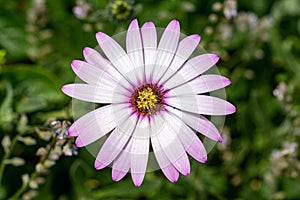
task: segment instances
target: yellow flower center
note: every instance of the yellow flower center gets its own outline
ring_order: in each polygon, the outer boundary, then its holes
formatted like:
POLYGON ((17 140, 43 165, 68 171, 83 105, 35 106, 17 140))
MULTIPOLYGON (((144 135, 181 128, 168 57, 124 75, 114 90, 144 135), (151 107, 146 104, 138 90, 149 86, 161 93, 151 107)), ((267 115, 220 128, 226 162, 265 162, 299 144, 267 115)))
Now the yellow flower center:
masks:
POLYGON ((129 16, 131 9, 130 5, 125 1, 118 0, 113 3, 111 12, 115 15, 116 19, 120 20, 125 19, 129 16))
POLYGON ((159 109, 160 109, 162 101, 162 94, 159 89, 160 88, 155 87, 150 84, 146 84, 148 85, 143 85, 143 86, 135 90, 134 94, 133 92, 131 103, 132 105, 139 114, 145 115, 149 115, 153 114, 159 109))

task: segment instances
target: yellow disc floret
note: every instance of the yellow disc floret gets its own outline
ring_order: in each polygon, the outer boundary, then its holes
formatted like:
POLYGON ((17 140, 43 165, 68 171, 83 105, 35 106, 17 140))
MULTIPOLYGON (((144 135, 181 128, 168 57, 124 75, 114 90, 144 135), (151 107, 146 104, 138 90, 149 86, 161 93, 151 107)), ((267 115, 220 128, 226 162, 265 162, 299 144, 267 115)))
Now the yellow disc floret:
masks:
POLYGON ((145 87, 142 91, 138 91, 138 95, 136 101, 138 109, 139 108, 145 109, 150 109, 155 106, 157 102, 157 98, 158 98, 156 94, 154 94, 152 88, 148 87, 146 89, 145 87))
POLYGON ((131 102, 135 109, 139 114, 146 115, 150 115, 156 112, 161 106, 162 93, 161 93, 159 89, 149 84, 150 85, 144 85, 141 87, 135 90, 135 92, 133 93, 131 102))

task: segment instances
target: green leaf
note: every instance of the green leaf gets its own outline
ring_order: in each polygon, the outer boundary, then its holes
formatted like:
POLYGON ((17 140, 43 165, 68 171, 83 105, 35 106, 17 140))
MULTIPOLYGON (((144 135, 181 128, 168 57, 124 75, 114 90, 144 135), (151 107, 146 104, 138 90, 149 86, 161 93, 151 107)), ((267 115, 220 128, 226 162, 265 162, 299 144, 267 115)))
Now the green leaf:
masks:
MULTIPOLYGON (((5 81, 3 84, 4 87, 6 91, 6 94, 1 104, 0 109, 0 127, 4 130, 11 130, 13 125, 12 124, 14 117, 14 113, 12 108, 13 102, 13 91, 12 87, 10 83, 5 81)), ((2 89, 0 84, 0 91, 2 89)))
POLYGON ((147 196, 148 197, 155 193, 157 191, 158 191, 162 184, 161 180, 159 179, 154 178, 152 179, 148 179, 146 174, 145 180, 142 185, 138 188, 133 185, 131 178, 122 181, 114 184, 113 186, 109 186, 105 187, 93 192, 92 194, 94 199, 100 199, 112 197, 127 198, 134 198, 143 197, 147 196))
POLYGON ((42 68, 24 65, 20 65, 18 66, 14 66, 10 68, 4 70, 0 76, 0 80, 2 79, 10 81, 14 88, 15 94, 15 106, 16 112, 21 113, 28 113, 37 111, 45 109, 50 109, 56 106, 56 104, 60 103, 65 100, 65 97, 61 91, 61 86, 58 79, 54 75, 42 68))

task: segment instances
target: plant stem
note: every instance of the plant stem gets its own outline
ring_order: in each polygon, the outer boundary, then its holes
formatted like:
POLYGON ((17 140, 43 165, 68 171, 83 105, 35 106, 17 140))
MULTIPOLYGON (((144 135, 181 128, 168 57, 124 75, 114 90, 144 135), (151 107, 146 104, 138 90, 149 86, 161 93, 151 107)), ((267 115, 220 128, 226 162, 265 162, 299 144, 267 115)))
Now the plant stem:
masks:
POLYGON ((28 184, 23 184, 16 192, 13 196, 8 199, 9 200, 17 200, 19 196, 25 192, 27 190, 28 184))
POLYGON ((17 139, 20 134, 16 135, 13 139, 9 148, 5 153, 1 161, 0 168, 0 186, 2 183, 3 173, 6 165, 5 162, 10 156, 12 151, 14 147, 17 142, 17 139))

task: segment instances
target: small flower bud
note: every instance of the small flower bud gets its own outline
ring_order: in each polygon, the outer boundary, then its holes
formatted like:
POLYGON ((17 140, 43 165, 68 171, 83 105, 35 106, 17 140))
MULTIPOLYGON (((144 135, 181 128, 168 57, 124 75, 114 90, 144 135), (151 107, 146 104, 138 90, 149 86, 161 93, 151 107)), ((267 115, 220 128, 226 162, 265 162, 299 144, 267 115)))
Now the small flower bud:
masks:
POLYGON ((47 150, 43 147, 41 147, 37 150, 36 155, 39 156, 45 156, 47 154, 47 150))
POLYGON ((30 178, 28 174, 23 174, 21 177, 23 184, 25 185, 29 183, 30 178))
POLYGON ((3 147, 5 152, 7 152, 11 144, 11 141, 9 136, 7 135, 5 135, 2 140, 1 143, 2 147, 3 147))
POLYGON ((26 137, 18 137, 18 140, 22 142, 26 145, 30 146, 31 145, 35 145, 36 144, 36 140, 33 138, 28 136, 26 137))
POLYGON ((50 160, 46 160, 44 163, 44 166, 47 168, 49 168, 53 166, 54 164, 55 166, 55 161, 50 160))
POLYGON ((20 166, 24 165, 25 164, 25 160, 19 157, 15 157, 11 159, 7 159, 5 162, 6 164, 10 164, 17 167, 20 166))
POLYGON ((38 188, 38 184, 36 180, 31 180, 29 183, 29 187, 32 189, 37 189, 38 188))
POLYGON ((39 174, 47 172, 47 170, 43 164, 39 163, 35 166, 35 168, 36 172, 41 173, 39 174))

